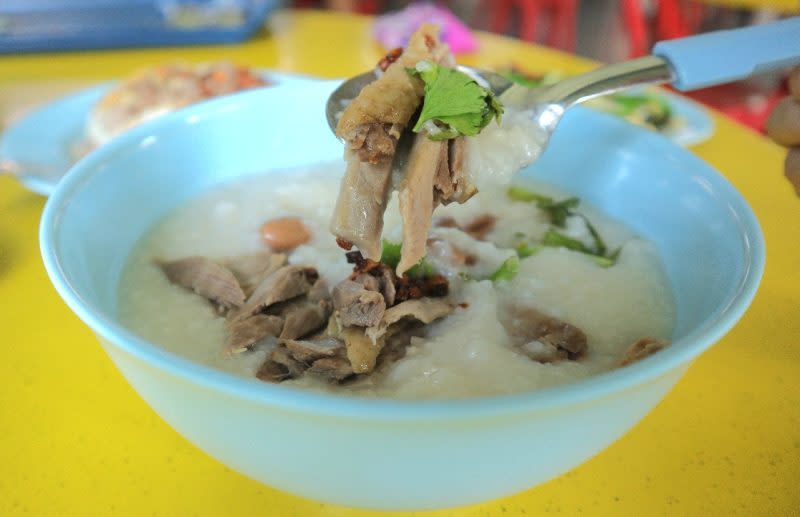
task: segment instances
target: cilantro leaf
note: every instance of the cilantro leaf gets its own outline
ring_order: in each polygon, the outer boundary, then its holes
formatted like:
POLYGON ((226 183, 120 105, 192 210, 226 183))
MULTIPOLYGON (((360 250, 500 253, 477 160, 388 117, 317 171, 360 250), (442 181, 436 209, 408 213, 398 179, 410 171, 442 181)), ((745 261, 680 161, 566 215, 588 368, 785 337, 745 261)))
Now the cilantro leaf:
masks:
POLYGON ((558 247, 562 247, 585 254, 590 256, 595 263, 602 267, 610 267, 614 265, 622 249, 618 248, 610 254, 606 255, 606 247, 596 230, 588 221, 586 221, 593 236, 595 236, 595 249, 591 248, 580 241, 563 234, 552 228, 547 231, 540 241, 543 246, 558 247), (597 248, 599 243, 600 249, 597 248))
POLYGON ((573 215, 572 209, 577 207, 580 203, 579 197, 571 197, 560 201, 556 201, 552 198, 517 186, 512 186, 507 189, 507 194, 509 198, 515 201, 528 202, 535 202, 539 208, 543 210, 548 216, 552 224, 559 227, 564 227, 568 216, 573 215))
POLYGON ((557 230, 550 228, 544 235, 541 240, 541 244, 545 246, 556 247, 562 247, 585 254, 595 255, 594 251, 588 247, 582 242, 557 231, 557 230))
POLYGON ((579 197, 571 197, 561 201, 541 202, 538 203, 538 207, 544 211, 548 216, 552 224, 562 228, 565 226, 567 217, 573 214, 572 209, 577 207, 580 203, 579 197))
POLYGON ((489 278, 492 282, 501 281, 510 281, 516 276, 519 270, 519 258, 516 256, 512 256, 505 260, 498 269, 491 274, 489 278))
POLYGON ((467 75, 454 69, 444 67, 429 61, 421 61, 416 68, 407 69, 408 73, 421 78, 425 84, 425 95, 421 112, 413 131, 418 133, 424 129, 429 121, 437 127, 439 131, 428 131, 428 137, 434 140, 443 140, 463 135, 472 136, 477 134, 496 117, 499 123, 503 112, 503 107, 492 91, 479 85, 476 81, 467 75))
POLYGON ((515 250, 519 258, 526 258, 534 255, 541 250, 541 246, 536 245, 532 245, 526 242, 521 242, 515 246, 515 250))
POLYGON ((594 243, 594 253, 601 256, 605 255, 607 248, 604 242, 599 233, 594 226, 593 226, 586 216, 580 215, 583 219, 593 239, 594 243))
POLYGON ((383 238, 382 243, 382 251, 380 261, 392 269, 396 269, 401 257, 401 251, 402 245, 399 243, 393 243, 383 238))
MULTIPOLYGON (((402 243, 393 243, 383 238, 382 243, 382 252, 380 261, 392 269, 396 269, 401 257, 402 247, 402 243)), ((416 278, 426 278, 437 274, 438 273, 432 264, 423 257, 419 262, 406 271, 405 276, 416 278)))
POLYGON ((554 202, 553 198, 516 186, 510 186, 507 191, 507 196, 514 201, 544 203, 552 203, 554 202))

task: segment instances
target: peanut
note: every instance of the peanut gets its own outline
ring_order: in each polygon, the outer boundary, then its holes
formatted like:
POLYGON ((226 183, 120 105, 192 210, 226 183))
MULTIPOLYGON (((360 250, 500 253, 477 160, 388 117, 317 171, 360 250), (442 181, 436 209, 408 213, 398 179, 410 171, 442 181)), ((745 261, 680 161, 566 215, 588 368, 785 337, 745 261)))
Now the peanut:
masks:
POLYGON ((261 237, 264 243, 274 251, 289 251, 309 241, 311 237, 311 233, 304 223, 298 217, 283 217, 270 220, 264 223, 260 229, 261 237))

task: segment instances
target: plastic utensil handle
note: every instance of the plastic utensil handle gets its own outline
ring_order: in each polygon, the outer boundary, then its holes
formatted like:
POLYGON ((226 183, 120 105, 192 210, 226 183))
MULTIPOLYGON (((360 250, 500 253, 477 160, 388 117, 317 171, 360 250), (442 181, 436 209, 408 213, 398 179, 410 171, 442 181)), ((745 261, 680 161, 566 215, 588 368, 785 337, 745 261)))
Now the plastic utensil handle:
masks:
POLYGON ((673 86, 680 90, 691 90, 736 81, 756 74, 794 65, 800 63, 800 17, 794 17, 785 20, 746 28, 719 31, 673 40, 660 42, 655 45, 652 53, 666 60, 670 65, 675 76, 673 86))

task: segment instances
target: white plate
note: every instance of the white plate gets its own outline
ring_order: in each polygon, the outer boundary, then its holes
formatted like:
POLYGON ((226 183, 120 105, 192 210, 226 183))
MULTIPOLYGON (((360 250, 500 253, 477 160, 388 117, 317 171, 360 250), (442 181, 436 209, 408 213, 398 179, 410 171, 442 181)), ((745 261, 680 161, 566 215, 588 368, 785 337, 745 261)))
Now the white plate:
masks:
MULTIPOLYGON (((80 157, 80 147, 84 144, 85 124, 92 107, 116 82, 107 82, 102 84, 70 94, 48 103, 32 111, 10 126, 0 137, 0 170, 9 169, 18 176, 21 182, 32 191, 49 196, 60 179, 80 157)), ((268 71, 262 72, 271 82, 283 85, 295 83, 303 83, 319 80, 315 77, 268 71)))

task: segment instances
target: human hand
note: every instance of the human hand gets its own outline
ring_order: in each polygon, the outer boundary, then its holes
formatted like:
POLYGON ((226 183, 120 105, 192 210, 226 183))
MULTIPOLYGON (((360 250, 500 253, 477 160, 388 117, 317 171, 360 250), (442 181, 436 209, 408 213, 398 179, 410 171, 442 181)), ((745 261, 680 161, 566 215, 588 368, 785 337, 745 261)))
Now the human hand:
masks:
POLYGON ((800 197, 800 67, 793 70, 790 76, 789 83, 790 95, 780 101, 771 114, 766 124, 767 133, 775 142, 789 148, 785 161, 784 168, 785 174, 794 187, 800 197))

